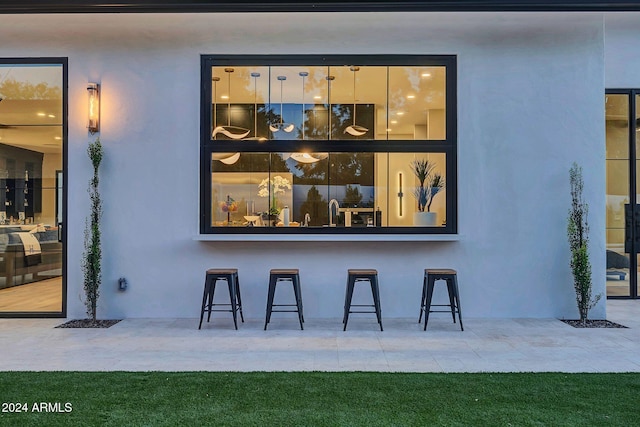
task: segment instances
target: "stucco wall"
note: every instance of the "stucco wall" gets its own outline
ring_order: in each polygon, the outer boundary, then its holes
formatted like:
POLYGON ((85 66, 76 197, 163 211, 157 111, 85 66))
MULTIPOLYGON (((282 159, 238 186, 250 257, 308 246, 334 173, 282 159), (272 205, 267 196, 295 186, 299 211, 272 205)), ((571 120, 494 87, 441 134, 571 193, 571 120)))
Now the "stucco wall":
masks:
MULTIPOLYGON (((90 164, 86 156, 86 82, 95 81, 102 83, 102 140, 106 152, 101 182, 104 205, 104 277, 100 303, 100 317, 197 317, 206 267, 232 266, 239 267, 245 316, 264 317, 268 269, 276 267, 298 267, 301 271, 306 318, 341 317, 347 268, 375 267, 380 274, 383 317, 417 317, 424 267, 450 267, 458 269, 464 317, 577 317, 565 231, 569 197, 568 170, 574 160, 584 167, 586 198, 590 205, 591 243, 595 293, 604 293, 604 84, 603 21, 600 14, 366 14, 96 15, 0 16, 0 57, 69 56, 69 257, 68 284, 69 318, 84 315, 80 264, 90 164), (458 54, 459 204, 459 242, 314 243, 310 242, 194 242, 198 227, 200 54, 243 54, 354 53, 365 54, 458 54), (117 291, 117 278, 126 276, 131 286, 124 294, 117 291)), ((592 311, 593 318, 605 317, 605 300, 592 311)))

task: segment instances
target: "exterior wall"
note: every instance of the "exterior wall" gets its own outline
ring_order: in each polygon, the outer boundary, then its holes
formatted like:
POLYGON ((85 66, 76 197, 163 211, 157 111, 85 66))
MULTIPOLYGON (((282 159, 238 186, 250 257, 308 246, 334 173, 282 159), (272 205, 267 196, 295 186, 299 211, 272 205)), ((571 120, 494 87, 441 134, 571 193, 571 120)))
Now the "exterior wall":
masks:
MULTIPOLYGON (((106 150, 101 185, 104 202, 104 271, 99 317, 197 317, 206 267, 239 267, 245 315, 255 319, 264 317, 268 269, 278 267, 300 267, 306 318, 341 317, 347 268, 374 267, 380 274, 383 317, 417 317, 424 267, 450 267, 458 269, 464 317, 577 317, 566 236, 566 215, 570 204, 568 172, 573 160, 584 167, 586 196, 590 209, 594 293, 605 293, 604 234, 604 71, 603 18, 601 14, 459 13, 272 14, 50 15, 0 15, 0 57, 69 56, 69 60, 68 317, 83 317, 81 259, 83 248, 83 224, 89 205, 86 190, 92 167, 86 155, 86 82, 95 81, 102 83, 101 139, 106 150), (451 242, 200 242, 193 239, 198 230, 200 54, 273 54, 331 53, 336 54, 458 54, 458 123, 459 241, 451 242), (124 293, 117 292, 117 278, 126 276, 131 287, 124 293)), ((605 299, 591 312, 593 318, 605 318, 605 299)))
POLYGON ((640 88, 640 75, 638 72, 640 65, 640 51, 638 51, 638 42, 640 35, 640 13, 627 13, 623 14, 607 14, 605 18, 605 27, 606 31, 605 44, 605 86, 608 89, 621 88, 640 88))

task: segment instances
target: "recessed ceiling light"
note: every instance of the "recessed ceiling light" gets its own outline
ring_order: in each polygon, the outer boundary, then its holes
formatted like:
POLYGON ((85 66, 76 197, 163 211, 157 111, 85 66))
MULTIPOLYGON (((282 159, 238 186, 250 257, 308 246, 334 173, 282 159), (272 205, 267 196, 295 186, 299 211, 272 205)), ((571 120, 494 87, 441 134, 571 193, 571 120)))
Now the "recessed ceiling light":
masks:
POLYGON ((229 96, 227 95, 221 95, 221 99, 229 99, 229 96))
POLYGON ((49 114, 48 117, 51 118, 55 118, 55 115, 51 114, 49 114))
POLYGON ((390 132, 393 130, 391 128, 387 128, 386 131, 386 132, 390 132))
POLYGON ((319 100, 322 98, 320 95, 316 95, 315 97, 314 95, 314 99, 319 100))
POLYGON ((61 137, 57 136, 53 138, 56 140, 61 140, 61 137))
POLYGON ((408 94, 407 99, 415 99, 415 95, 409 95, 408 94))
POLYGON ((398 116, 401 116, 405 114, 404 112, 400 111, 396 113, 398 116))
POLYGON ((421 76, 424 77, 430 77, 431 75, 431 73, 425 72, 426 73, 422 73, 421 76))
POLYGON ((41 117, 47 116, 46 115, 46 114, 42 112, 37 113, 37 115, 41 117))
POLYGON ((392 124, 396 124, 399 122, 396 120, 391 120, 390 123, 392 124))

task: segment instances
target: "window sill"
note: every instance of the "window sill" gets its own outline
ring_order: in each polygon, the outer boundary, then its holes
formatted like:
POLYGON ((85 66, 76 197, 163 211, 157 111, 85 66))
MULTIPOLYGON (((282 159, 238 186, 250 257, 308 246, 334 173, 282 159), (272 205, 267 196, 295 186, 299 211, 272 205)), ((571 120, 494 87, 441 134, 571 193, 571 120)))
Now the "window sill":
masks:
POLYGON ((277 235, 271 234, 201 234, 194 236, 193 240, 198 241, 268 241, 272 242, 279 241, 316 242, 328 241, 332 242, 339 241, 354 242, 387 241, 397 242, 418 241, 437 241, 448 242, 460 240, 460 234, 353 234, 281 234, 277 235))

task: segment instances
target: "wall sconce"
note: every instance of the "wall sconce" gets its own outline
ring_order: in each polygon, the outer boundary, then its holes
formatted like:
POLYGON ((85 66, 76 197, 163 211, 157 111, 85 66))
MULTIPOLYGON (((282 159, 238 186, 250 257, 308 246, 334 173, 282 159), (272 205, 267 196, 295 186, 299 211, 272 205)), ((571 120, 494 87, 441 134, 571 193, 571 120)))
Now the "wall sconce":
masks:
POLYGON ((93 135, 99 131, 100 107, 100 97, 99 84, 95 83, 89 83, 87 87, 88 95, 88 127, 89 133, 93 135))

